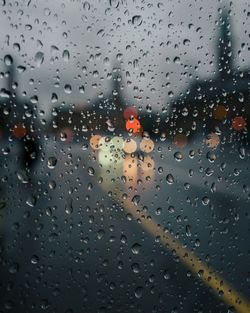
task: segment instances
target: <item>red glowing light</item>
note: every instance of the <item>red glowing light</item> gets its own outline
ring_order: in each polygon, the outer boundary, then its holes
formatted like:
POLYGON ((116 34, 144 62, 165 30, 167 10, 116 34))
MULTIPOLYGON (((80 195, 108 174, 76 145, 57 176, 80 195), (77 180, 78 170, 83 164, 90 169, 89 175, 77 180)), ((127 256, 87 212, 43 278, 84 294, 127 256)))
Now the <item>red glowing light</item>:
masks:
POLYGON ((138 133, 141 131, 141 125, 138 119, 134 118, 131 120, 127 120, 126 125, 126 127, 127 131, 131 131, 133 134, 138 133))
POLYGON ((27 131, 26 127, 22 124, 18 124, 16 125, 15 125, 13 129, 13 133, 16 138, 20 139, 26 136, 27 132, 27 131))
POLYGON ((240 132, 241 131, 245 128, 247 123, 245 119, 245 118, 242 117, 242 116, 238 116, 234 118, 232 122, 232 128, 236 131, 240 132))

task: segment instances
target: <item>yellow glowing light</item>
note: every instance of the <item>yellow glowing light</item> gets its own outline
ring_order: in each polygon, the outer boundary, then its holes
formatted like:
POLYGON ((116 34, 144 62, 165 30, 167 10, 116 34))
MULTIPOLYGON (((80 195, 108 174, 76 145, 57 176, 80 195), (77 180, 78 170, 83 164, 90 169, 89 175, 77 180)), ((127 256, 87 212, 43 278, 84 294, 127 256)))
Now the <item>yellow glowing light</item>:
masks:
POLYGON ((105 151, 101 150, 100 150, 98 154, 98 158, 99 162, 102 166, 107 166, 111 164, 114 160, 113 159, 110 155, 110 154, 105 151))
POLYGON ((93 135, 90 140, 90 145, 93 150, 99 150, 100 148, 100 141, 102 137, 99 135, 93 135))
POLYGON ((151 139, 143 138, 140 144, 140 147, 141 151, 146 152, 144 153, 149 153, 153 151, 154 147, 154 143, 151 139))
POLYGON ((152 157, 148 155, 147 154, 144 158, 143 162, 140 163, 141 167, 144 172, 152 171, 154 169, 155 163, 152 157))
POLYGON ((138 173, 138 163, 137 158, 134 158, 128 155, 126 155, 123 164, 123 174, 127 179, 128 182, 132 182, 131 181, 135 183, 137 181, 138 173))
POLYGON ((112 142, 115 150, 122 150, 124 146, 124 141, 122 137, 115 136, 114 138, 113 136, 112 142))
POLYGON ((113 144, 111 138, 107 137, 102 137, 99 142, 99 146, 102 151, 111 151, 112 149, 113 144))
POLYGON ((128 153, 129 154, 130 154, 136 151, 137 147, 137 146, 136 142, 132 139, 129 139, 125 140, 123 148, 124 152, 128 153))

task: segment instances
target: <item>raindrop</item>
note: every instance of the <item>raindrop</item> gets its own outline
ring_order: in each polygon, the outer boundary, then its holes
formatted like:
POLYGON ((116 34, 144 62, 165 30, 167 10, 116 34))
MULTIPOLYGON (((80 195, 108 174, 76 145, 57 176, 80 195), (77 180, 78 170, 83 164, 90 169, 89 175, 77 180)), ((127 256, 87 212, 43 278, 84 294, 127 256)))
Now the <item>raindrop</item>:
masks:
POLYGON ((83 4, 83 9, 86 10, 90 10, 90 3, 87 1, 86 0, 83 4))
POLYGON ((135 297, 139 299, 140 298, 142 297, 143 289, 143 287, 137 287, 135 291, 135 297))
POLYGON ((72 214, 73 212, 72 199, 70 199, 72 198, 68 199, 65 206, 65 210, 66 214, 72 214))
POLYGON ((39 257, 37 255, 33 255, 31 258, 31 263, 33 264, 37 264, 39 261, 39 257))
POLYGON ((136 274, 138 274, 140 271, 140 267, 138 263, 133 263, 131 266, 132 271, 136 274))
POLYGON ((29 196, 27 200, 26 199, 26 204, 31 207, 35 207, 36 203, 36 198, 33 196, 29 196))
POLYGON ((175 160, 179 162, 183 160, 183 154, 180 152, 176 152, 174 155, 175 160))
POLYGON ((0 91, 0 97, 3 98, 10 98, 11 93, 9 92, 11 91, 9 91, 4 88, 3 87, 0 91))
POLYGON ((141 245, 137 243, 136 243, 131 247, 132 253, 136 255, 140 253, 141 245))
POLYGON ((191 232, 191 225, 186 225, 186 236, 189 237, 192 235, 191 232))
POLYGON ((9 55, 5 55, 4 59, 4 63, 8 66, 12 65, 13 63, 13 58, 9 55))
POLYGON ((44 60, 44 53, 42 52, 37 52, 35 56, 35 62, 38 68, 39 67, 40 67, 44 60))
POLYGON ((239 150, 238 150, 240 158, 243 159, 244 159, 246 154, 245 149, 244 147, 239 147, 239 150))
POLYGON ((135 203, 133 204, 137 206, 139 203, 141 198, 140 195, 136 195, 132 198, 132 202, 135 203))
POLYGON ((168 174, 166 177, 167 183, 171 185, 172 184, 174 183, 174 178, 172 174, 168 174))
POLYGON ((57 161, 56 157, 52 157, 54 156, 50 157, 49 156, 47 164, 48 168, 53 169, 54 169, 57 163, 57 161))
POLYGON ((71 94, 72 90, 72 89, 71 85, 67 84, 64 86, 64 89, 65 93, 70 94, 71 94))
POLYGON ((134 15, 132 18, 132 24, 139 26, 142 24, 142 19, 141 15, 134 15))
POLYGON ((206 196, 205 195, 202 199, 202 204, 204 205, 208 205, 210 201, 210 199, 206 196))
POLYGON ((64 50, 62 55, 63 59, 65 62, 69 61, 70 58, 70 54, 68 50, 64 50))
POLYGON ((94 176, 95 172, 94 168, 93 167, 89 167, 88 170, 89 177, 90 176, 94 176))

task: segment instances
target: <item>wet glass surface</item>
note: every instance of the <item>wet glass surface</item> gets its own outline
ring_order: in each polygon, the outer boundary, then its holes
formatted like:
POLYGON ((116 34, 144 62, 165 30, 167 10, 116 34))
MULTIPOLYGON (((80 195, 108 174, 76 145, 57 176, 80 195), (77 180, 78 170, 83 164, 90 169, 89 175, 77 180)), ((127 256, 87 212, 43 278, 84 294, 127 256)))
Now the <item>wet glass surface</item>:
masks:
POLYGON ((169 1, 161 2, 113 0, 105 1, 4 1, 0 3, 1 46, 0 67, 0 312, 20 312, 105 313, 112 312, 179 313, 250 312, 249 227, 250 180, 249 175, 250 62, 249 49, 249 29, 250 7, 248 1, 169 1))

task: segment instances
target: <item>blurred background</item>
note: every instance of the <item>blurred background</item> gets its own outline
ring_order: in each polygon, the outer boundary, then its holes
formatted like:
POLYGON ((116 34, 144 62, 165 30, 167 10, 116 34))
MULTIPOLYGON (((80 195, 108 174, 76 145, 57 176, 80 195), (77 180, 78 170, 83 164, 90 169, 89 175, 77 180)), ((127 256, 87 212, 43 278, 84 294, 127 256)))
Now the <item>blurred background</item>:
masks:
POLYGON ((0 4, 1 19, 0 94, 0 312, 112 312, 193 312, 249 312, 250 286, 250 251, 248 247, 250 183, 249 171, 250 65, 250 37, 249 33, 250 5, 247 0, 229 1, 128 1, 122 0, 94 1, 13 1, 3 0, 0 4))

